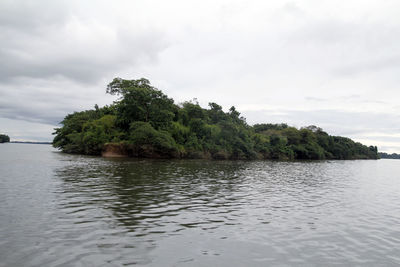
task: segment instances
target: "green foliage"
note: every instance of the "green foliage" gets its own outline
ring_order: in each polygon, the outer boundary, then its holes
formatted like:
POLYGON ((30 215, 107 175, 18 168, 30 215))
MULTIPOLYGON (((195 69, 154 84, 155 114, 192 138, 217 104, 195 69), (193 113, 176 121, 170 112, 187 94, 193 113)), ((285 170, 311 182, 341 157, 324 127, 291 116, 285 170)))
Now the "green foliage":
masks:
POLYGON ((255 131, 255 132, 260 133, 258 132, 263 132, 269 130, 282 130, 288 128, 288 125, 284 123, 280 124, 269 124, 262 123, 264 124, 255 124, 253 127, 255 131))
POLYGON ((139 156, 152 157, 175 157, 178 155, 179 149, 175 141, 171 136, 169 132, 165 131, 158 131, 152 127, 151 123, 138 121, 132 123, 130 127, 130 134, 129 141, 134 147, 134 151, 135 155, 139 156))
POLYGON ((62 122, 63 127, 56 129, 53 145, 65 152, 99 155, 107 143, 117 143, 124 146, 133 156, 146 157, 187 157, 225 159, 252 159, 256 158, 275 159, 338 159, 377 158, 377 147, 368 147, 344 137, 330 136, 320 128, 312 125, 301 129, 290 127, 286 124, 257 124, 250 127, 233 105, 228 112, 224 112, 221 106, 215 103, 209 103, 209 109, 202 108, 196 100, 185 102, 180 105, 175 105, 174 101, 157 89, 151 86, 148 80, 144 79, 134 80, 124 80, 116 77, 107 87, 107 93, 121 96, 113 105, 100 108, 96 105, 94 110, 88 110, 67 115, 62 122))
POLYGON ((0 134, 0 143, 3 143, 10 142, 10 140, 9 136, 4 134, 0 134))
POLYGON ((82 141, 85 152, 85 154, 94 154, 92 155, 100 154, 105 143, 112 142, 118 142, 123 135, 123 134, 117 131, 115 127, 116 116, 112 115, 106 115, 97 120, 91 121, 84 124, 82 133, 81 138, 82 136, 82 141))
POLYGON ((125 134, 118 129, 115 124, 116 120, 116 116, 111 114, 115 113, 115 108, 107 106, 100 109, 98 107, 94 110, 88 110, 67 115, 61 123, 63 127, 55 129, 55 137, 53 141, 53 147, 60 148, 63 152, 94 155, 100 154, 104 144, 108 142, 124 139, 125 134))
POLYGON ((118 124, 123 130, 128 130, 131 123, 138 121, 149 122, 155 129, 165 129, 173 119, 175 115, 174 115, 177 108, 174 104, 173 100, 169 98, 159 90, 151 86, 148 80, 144 79, 136 80, 124 80, 120 78, 115 78, 107 87, 107 93, 120 95, 121 99, 116 103, 117 111, 118 124))
POLYGON ((182 145, 185 144, 188 139, 190 135, 190 128, 187 126, 182 125, 180 122, 172 122, 168 131, 171 135, 172 137, 177 143, 182 145))

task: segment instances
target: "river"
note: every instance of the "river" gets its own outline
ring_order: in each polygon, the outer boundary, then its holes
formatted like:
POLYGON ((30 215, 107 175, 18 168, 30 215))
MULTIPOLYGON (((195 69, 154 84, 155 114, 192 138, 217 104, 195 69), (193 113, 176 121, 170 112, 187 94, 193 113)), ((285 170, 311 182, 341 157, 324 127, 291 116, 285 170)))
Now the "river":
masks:
POLYGON ((126 265, 153 266, 385 266, 400 266, 400 160, 312 161, 302 162, 120 159, 109 159, 60 153, 48 145, 18 144, 0 144, 0 266, 122 266, 126 265))

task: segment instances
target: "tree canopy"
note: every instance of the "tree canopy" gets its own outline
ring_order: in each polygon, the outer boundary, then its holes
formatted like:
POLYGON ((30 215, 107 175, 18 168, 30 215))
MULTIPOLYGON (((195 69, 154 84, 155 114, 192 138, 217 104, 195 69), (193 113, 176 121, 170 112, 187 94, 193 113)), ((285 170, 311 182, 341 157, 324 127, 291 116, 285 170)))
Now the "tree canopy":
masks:
POLYGON ((0 134, 0 143, 3 143, 10 142, 10 140, 9 136, 4 134, 0 134))
POLYGON ((196 100, 177 104, 165 94, 151 85, 147 79, 131 80, 116 78, 107 86, 107 93, 120 96, 113 104, 99 108, 96 104, 94 109, 68 114, 61 123, 62 127, 56 129, 53 145, 65 152, 93 155, 100 155, 106 146, 110 144, 121 146, 126 153, 132 156, 145 157, 180 158, 248 159, 377 159, 377 148, 372 146, 368 147, 344 137, 331 136, 318 127, 313 125, 299 129, 290 126, 284 123, 280 124, 263 123, 252 126, 247 123, 234 106, 224 113, 222 106, 215 103, 209 103, 209 109, 202 108, 196 100))

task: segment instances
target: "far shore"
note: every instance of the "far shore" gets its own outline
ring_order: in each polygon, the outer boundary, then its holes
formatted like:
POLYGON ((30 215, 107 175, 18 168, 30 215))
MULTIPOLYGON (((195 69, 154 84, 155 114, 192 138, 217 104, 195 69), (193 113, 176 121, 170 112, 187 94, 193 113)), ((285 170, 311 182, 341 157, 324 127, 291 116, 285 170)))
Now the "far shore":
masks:
POLYGON ((50 145, 53 143, 51 142, 44 142, 28 141, 10 141, 9 143, 25 144, 43 144, 50 145))

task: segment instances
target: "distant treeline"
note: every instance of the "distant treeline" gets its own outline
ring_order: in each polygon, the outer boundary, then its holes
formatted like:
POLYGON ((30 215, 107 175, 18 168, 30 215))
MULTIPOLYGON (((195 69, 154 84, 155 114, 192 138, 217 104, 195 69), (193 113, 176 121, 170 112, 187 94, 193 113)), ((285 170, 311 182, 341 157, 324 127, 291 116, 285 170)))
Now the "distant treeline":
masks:
POLYGON ((46 142, 30 141, 13 141, 9 143, 25 144, 46 144, 48 145, 53 143, 51 142, 46 142))
POLYGON ((111 148, 119 153, 131 156, 142 157, 171 158, 202 158, 225 159, 374 159, 378 158, 376 146, 368 147, 344 137, 330 136, 320 128, 315 126, 310 126, 299 129, 283 124, 257 124, 250 127, 233 105, 228 112, 224 112, 221 106, 215 103, 209 103, 209 109, 202 108, 196 101, 189 101, 176 105, 174 101, 159 90, 151 86, 148 80, 144 79, 134 80, 126 80, 117 77, 107 87, 107 93, 120 96, 119 100, 110 105, 99 108, 96 104, 94 109, 68 114, 61 123, 62 127, 56 129, 53 145, 65 152, 93 155, 98 155, 111 148))
POLYGON ((378 155, 380 158, 393 159, 400 159, 400 154, 395 153, 391 154, 390 154, 383 152, 379 152, 378 155))
POLYGON ((0 143, 3 143, 10 142, 10 140, 9 136, 4 134, 0 134, 0 143))

